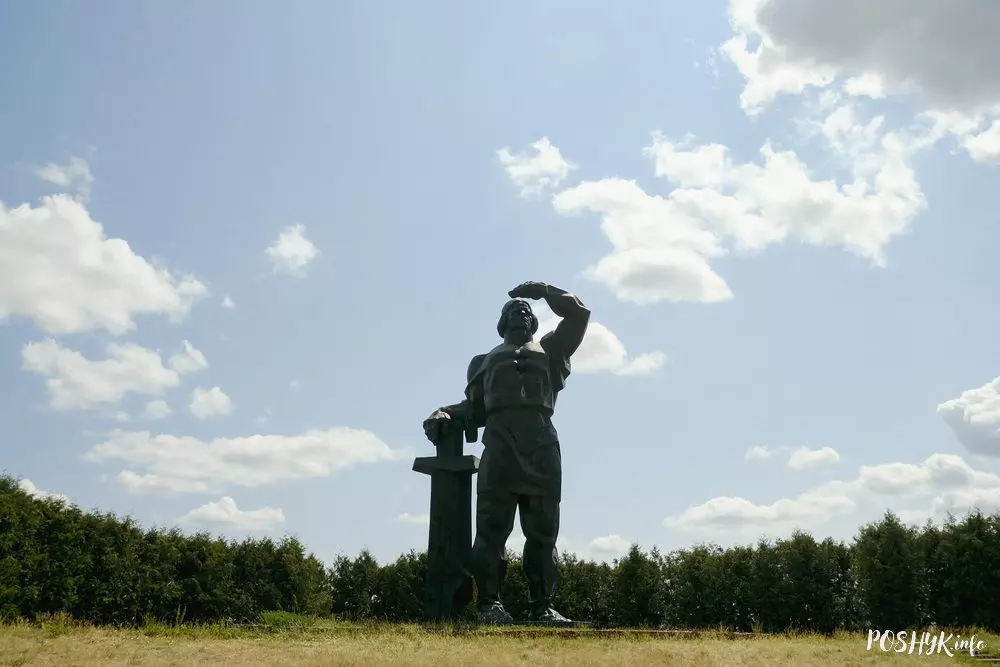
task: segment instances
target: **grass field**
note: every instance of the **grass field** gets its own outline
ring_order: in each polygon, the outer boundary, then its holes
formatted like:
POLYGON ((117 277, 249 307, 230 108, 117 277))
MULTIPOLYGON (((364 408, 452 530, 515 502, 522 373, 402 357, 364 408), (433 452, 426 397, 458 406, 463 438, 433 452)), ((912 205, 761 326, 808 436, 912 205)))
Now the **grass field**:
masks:
MULTIPOLYGON (((733 637, 718 633, 652 639, 647 636, 621 634, 610 637, 548 631, 526 631, 513 635, 499 631, 429 631, 416 626, 353 626, 322 622, 306 627, 251 629, 217 626, 177 628, 155 624, 142 629, 95 628, 59 621, 0 626, 0 665, 79 666, 106 665, 305 665, 415 665, 441 667, 448 665, 637 665, 801 667, 837 665, 880 665, 913 663, 932 665, 982 664, 966 655, 916 656, 866 651, 867 637, 859 634, 841 634, 831 638, 808 635, 733 637)), ((986 651, 1000 647, 1000 637, 985 635, 986 651)))

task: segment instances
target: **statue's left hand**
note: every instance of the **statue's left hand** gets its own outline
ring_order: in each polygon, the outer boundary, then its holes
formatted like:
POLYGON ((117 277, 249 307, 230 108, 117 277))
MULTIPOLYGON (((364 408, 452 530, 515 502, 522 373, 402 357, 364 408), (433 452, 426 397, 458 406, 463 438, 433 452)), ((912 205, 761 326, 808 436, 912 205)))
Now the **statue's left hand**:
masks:
POLYGON ((443 410, 438 409, 433 413, 423 422, 423 426, 426 437, 433 443, 437 443, 441 439, 442 431, 451 418, 449 414, 443 410))
POLYGON ((537 299, 544 298, 547 291, 548 285, 542 282, 528 281, 517 286, 508 293, 511 298, 518 298, 537 299))

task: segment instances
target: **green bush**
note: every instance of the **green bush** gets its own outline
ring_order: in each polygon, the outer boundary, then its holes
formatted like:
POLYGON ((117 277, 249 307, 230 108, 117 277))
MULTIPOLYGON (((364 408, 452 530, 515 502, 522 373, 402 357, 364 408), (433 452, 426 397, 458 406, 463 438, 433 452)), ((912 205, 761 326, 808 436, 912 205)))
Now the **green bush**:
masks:
MULTIPOLYGON (((828 539, 818 542, 803 532, 788 539, 723 549, 709 544, 663 554, 634 547, 612 564, 585 561, 572 554, 561 554, 555 606, 569 617, 602 626, 701 628, 774 632, 794 630, 824 632, 936 625, 1000 630, 1000 516, 979 514, 917 529, 903 525, 892 513, 861 529, 850 545, 828 539)), ((141 529, 133 520, 82 511, 55 501, 35 499, 22 492, 13 478, 0 476, 0 621, 45 621, 52 632, 61 632, 70 621, 165 628, 188 624, 262 623, 275 628, 302 627, 332 613, 349 620, 421 621, 427 555, 412 551, 382 566, 365 550, 354 559, 341 555, 327 569, 294 538, 229 541, 203 533, 186 535, 175 529, 141 529)), ((527 585, 516 554, 508 553, 503 602, 516 618, 527 612, 527 585)))

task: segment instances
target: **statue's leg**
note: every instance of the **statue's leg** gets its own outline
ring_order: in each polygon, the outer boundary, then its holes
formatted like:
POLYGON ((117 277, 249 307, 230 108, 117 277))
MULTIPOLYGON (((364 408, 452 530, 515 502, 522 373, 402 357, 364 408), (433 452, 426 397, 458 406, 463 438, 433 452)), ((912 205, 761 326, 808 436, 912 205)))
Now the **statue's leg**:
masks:
POLYGON ((478 590, 478 606, 481 611, 492 606, 502 605, 500 598, 506 543, 513 529, 517 500, 512 493, 490 491, 492 492, 477 494, 476 533, 471 555, 472 567, 478 590))
POLYGON ((559 529, 560 511, 560 502, 557 498, 541 496, 529 496, 521 498, 519 506, 521 524, 525 539, 522 566, 528 583, 531 615, 535 616, 551 608, 556 583, 558 568, 558 559, 556 544, 559 529))

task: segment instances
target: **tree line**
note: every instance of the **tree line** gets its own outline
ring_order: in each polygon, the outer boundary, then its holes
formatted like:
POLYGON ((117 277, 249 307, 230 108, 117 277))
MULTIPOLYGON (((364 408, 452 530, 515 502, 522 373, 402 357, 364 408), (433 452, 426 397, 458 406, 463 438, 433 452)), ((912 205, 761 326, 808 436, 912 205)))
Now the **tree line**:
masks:
MULTIPOLYGON (((605 627, 724 628, 739 631, 779 632, 792 629, 829 633, 837 630, 898 629, 938 626, 1000 630, 1000 515, 970 514, 960 521, 951 518, 942 525, 907 526, 889 511, 880 521, 864 526, 849 544, 798 533, 786 539, 724 549, 709 544, 665 553, 634 547, 611 564, 588 561, 563 553, 555 606, 568 617, 605 627)), ((255 622, 263 612, 278 610, 311 615, 333 615, 352 620, 421 621, 426 554, 410 552, 382 566, 365 550, 355 558, 340 556, 326 567, 295 538, 227 540, 204 533, 188 535, 176 529, 142 529, 132 519, 83 511, 55 500, 40 500, 25 494, 11 477, 0 477, 0 619, 31 619, 58 612, 93 623, 138 625, 148 622, 255 622)), ((527 588, 517 555, 511 553, 503 591, 505 605, 516 618, 527 612, 527 588)))

